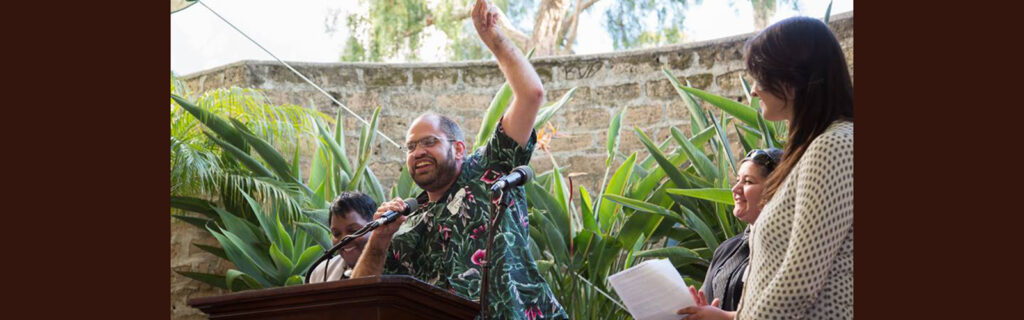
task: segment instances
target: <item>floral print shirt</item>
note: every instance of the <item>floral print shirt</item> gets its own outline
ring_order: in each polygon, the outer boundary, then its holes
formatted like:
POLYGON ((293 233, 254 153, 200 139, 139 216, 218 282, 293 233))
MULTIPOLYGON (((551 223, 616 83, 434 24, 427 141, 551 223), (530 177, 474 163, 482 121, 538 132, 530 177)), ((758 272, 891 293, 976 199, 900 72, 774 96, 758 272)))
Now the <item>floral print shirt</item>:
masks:
MULTIPOLYGON (((383 273, 410 275, 470 300, 479 300, 482 273, 481 264, 484 259, 492 204, 490 200, 490 185, 517 166, 529 164, 537 135, 533 131, 525 148, 505 134, 499 121, 496 132, 486 145, 464 160, 457 180, 438 202, 428 203, 425 191, 417 198, 423 205, 414 212, 395 234, 387 254, 383 273)), ((538 270, 530 249, 528 216, 524 187, 518 187, 505 195, 507 201, 511 199, 494 237, 492 263, 490 268, 489 315, 496 319, 567 319, 567 316, 538 270)))

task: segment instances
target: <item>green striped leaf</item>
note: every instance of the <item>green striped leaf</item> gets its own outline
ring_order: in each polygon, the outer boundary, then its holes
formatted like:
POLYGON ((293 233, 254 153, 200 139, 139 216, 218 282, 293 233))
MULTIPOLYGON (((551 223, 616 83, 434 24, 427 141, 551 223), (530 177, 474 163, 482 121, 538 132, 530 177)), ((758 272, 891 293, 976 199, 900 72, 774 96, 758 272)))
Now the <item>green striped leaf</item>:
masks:
POLYGON ((670 189, 666 189, 666 193, 686 196, 728 205, 734 205, 734 201, 732 197, 732 193, 730 189, 718 188, 683 189, 674 188, 670 189))

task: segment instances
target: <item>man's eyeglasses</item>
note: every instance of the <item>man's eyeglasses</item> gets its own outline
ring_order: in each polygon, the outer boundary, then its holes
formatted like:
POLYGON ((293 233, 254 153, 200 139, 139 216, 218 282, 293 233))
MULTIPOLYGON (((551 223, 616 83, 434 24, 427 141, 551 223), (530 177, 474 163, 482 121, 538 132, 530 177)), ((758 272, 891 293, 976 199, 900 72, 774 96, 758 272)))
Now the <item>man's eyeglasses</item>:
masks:
MULTIPOLYGON (((428 148, 432 147, 442 140, 434 136, 429 136, 424 138, 417 141, 406 143, 406 152, 410 153, 414 152, 418 146, 422 146, 428 148)), ((457 140, 451 139, 445 139, 449 142, 453 142, 457 140)))
POLYGON ((764 166, 769 172, 773 170, 777 164, 770 154, 764 150, 760 149, 753 149, 746 155, 745 159, 753 162, 760 165, 764 166))

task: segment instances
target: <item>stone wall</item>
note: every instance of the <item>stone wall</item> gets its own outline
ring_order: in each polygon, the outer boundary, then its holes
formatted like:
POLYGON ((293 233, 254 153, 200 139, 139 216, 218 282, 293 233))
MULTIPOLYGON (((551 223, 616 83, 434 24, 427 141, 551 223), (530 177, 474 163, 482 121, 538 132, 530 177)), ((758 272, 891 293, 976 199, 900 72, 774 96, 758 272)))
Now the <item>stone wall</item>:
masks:
MULTIPOLYGON (((670 127, 677 127, 689 133, 689 111, 661 70, 665 68, 682 81, 687 79, 694 87, 741 101, 745 100, 739 76, 753 83, 743 70, 742 47, 752 33, 715 40, 656 48, 601 54, 539 58, 531 60, 544 84, 548 101, 556 100, 573 87, 578 88, 573 98, 551 121, 558 133, 550 144, 551 157, 544 151, 536 150, 531 163, 538 172, 550 170, 552 158, 569 173, 585 173, 574 178, 574 183, 595 191, 604 173, 605 144, 610 118, 623 107, 629 107, 622 126, 620 152, 627 155, 634 151, 646 152, 631 128, 638 127, 656 141, 662 141, 670 136, 670 127)), ((372 63, 289 63, 361 117, 370 118, 375 107, 382 106, 380 130, 401 145, 410 121, 423 112, 432 111, 449 116, 461 124, 470 146, 474 142, 484 111, 505 79, 494 61, 382 64, 372 63)), ((231 86, 250 87, 264 90, 272 103, 311 106, 332 116, 344 110, 275 61, 244 61, 181 77, 192 92, 231 86)), ((405 152, 378 136, 371 166, 386 189, 393 185, 404 161, 405 152)), ((833 16, 830 24, 843 46, 852 75, 853 65, 853 16, 852 12, 833 16)), ((348 151, 353 157, 362 123, 346 113, 345 123, 348 151)), ((180 276, 172 273, 172 283, 180 276)))

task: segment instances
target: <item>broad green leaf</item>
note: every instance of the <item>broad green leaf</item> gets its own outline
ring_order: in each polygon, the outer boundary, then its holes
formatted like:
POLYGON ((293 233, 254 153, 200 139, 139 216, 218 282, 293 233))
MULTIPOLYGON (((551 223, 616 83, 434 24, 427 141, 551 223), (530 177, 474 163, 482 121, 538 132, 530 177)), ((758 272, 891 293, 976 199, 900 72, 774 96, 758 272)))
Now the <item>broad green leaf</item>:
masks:
POLYGON ((227 289, 226 281, 225 280, 225 276, 213 274, 196 272, 180 271, 174 271, 181 275, 210 285, 216 287, 223 289, 227 289))
POLYGON ((268 217, 266 212, 263 209, 261 205, 245 192, 241 192, 242 195, 246 200, 252 209, 259 223, 263 233, 272 243, 280 243, 279 240, 275 224, 270 221, 271 217, 268 217))
POLYGON ((615 116, 611 121, 607 135, 606 148, 606 166, 611 166, 613 160, 618 148, 619 143, 620 129, 622 120, 629 106, 624 106, 615 116))
POLYGON ((756 120, 761 132, 765 134, 765 139, 764 139, 766 143, 768 148, 776 148, 777 143, 775 138, 772 135, 766 124, 765 120, 762 115, 758 112, 756 120))
POLYGON ((213 255, 229 261, 230 261, 224 249, 217 247, 205 245, 197 243, 191 243, 196 247, 213 255))
POLYGON ((295 224, 308 234, 312 236, 316 243, 324 250, 330 249, 334 245, 332 245, 329 232, 327 228, 317 223, 305 222, 295 222, 295 224))
POLYGON ((688 87, 678 87, 678 88, 691 94, 730 114, 740 120, 751 125, 756 125, 756 119, 757 111, 744 104, 694 88, 688 87))
MULTIPOLYGON (((729 140, 727 137, 725 128, 723 123, 719 121, 717 117, 713 113, 709 112, 710 117, 712 118, 712 122, 718 134, 719 141, 722 149, 728 157, 728 164, 732 167, 734 174, 737 170, 734 164, 736 160, 732 152, 729 144, 729 140)), ((724 170, 720 168, 720 172, 724 172, 724 170)), ((725 174, 722 175, 724 181, 725 174)))
POLYGON ((494 97, 485 113, 473 147, 472 152, 485 145, 493 135, 498 123, 512 99, 513 93, 510 84, 506 81, 501 87, 494 97))
MULTIPOLYGON (((752 96, 751 95, 752 89, 751 87, 746 81, 742 74, 737 74, 737 79, 738 77, 740 81, 747 101, 752 102, 754 101, 752 96)), ((751 108, 756 108, 757 104, 753 103, 750 104, 751 108)))
POLYGON ((705 178, 716 177, 718 176, 718 172, 712 163, 702 151, 698 149, 687 139, 683 136, 682 132, 675 127, 671 127, 671 133, 687 155, 700 175, 705 178))
POLYGON ((355 190, 364 174, 364 172, 368 165, 372 147, 377 133, 376 133, 381 107, 377 107, 371 119, 369 127, 363 127, 362 135, 360 140, 359 159, 358 167, 352 175, 352 179, 345 190, 355 190))
POLYGON ((277 237, 278 241, 278 247, 286 257, 291 257, 294 253, 294 244, 292 240, 291 236, 284 227, 279 218, 280 217, 275 217, 276 227, 277 225, 276 231, 278 235, 277 237))
POLYGON ((830 1, 828 6, 827 7, 823 20, 825 24, 828 24, 830 18, 830 14, 832 6, 832 1, 830 1))
POLYGON ((200 198, 180 196, 170 196, 170 204, 171 208, 176 208, 182 210, 198 213, 213 219, 218 219, 219 215, 212 208, 216 206, 214 203, 200 198))
POLYGON ((585 231, 586 230, 597 232, 598 228, 597 223, 592 210, 592 203, 591 198, 589 194, 583 186, 580 186, 580 191, 582 218, 582 223, 585 231))
POLYGON ((571 98, 577 89, 577 87, 574 87, 568 91, 558 100, 547 105, 540 109, 535 119, 534 128, 536 130, 540 130, 542 126, 548 122, 571 98))
POLYGON ((274 175, 265 167, 245 152, 226 142, 215 137, 207 132, 202 132, 212 141, 230 154, 258 177, 274 177, 274 175))
POLYGON ((638 200, 628 198, 616 195, 609 194, 604 196, 608 200, 622 205, 638 211, 664 216, 681 223, 685 223, 685 221, 678 215, 669 210, 657 205, 638 200))
MULTIPOLYGON (((315 123, 319 133, 321 142, 328 147, 330 155, 334 157, 336 163, 340 164, 343 170, 351 176, 353 169, 347 158, 346 150, 344 149, 343 138, 340 143, 334 139, 317 120, 315 123)), ((342 122, 339 121, 338 127, 340 127, 342 122)))
MULTIPOLYGON (((627 189, 627 182, 632 174, 637 153, 633 152, 627 160, 616 170, 608 184, 602 197, 606 200, 609 195, 616 196, 622 195, 627 189)), ((619 205, 609 205, 601 203, 599 210, 599 224, 604 234, 608 234, 611 230, 611 226, 616 218, 615 214, 619 209, 619 205)))
MULTIPOLYGON (((256 270, 258 270, 264 274, 270 276, 275 275, 275 268, 266 253, 261 252, 251 245, 242 241, 239 237, 232 232, 227 230, 221 229, 222 235, 229 241, 229 245, 237 249, 240 253, 244 255, 243 260, 238 260, 232 258, 232 262, 235 262, 236 266, 241 267, 239 261, 243 264, 248 263, 254 266, 256 270)), ((231 252, 227 250, 229 246, 222 243, 222 248, 223 246, 230 256, 231 252)))
POLYGON ((711 201, 728 205, 734 205, 734 201, 732 197, 732 193, 730 189, 718 188, 685 189, 678 189, 675 188, 671 189, 667 189, 666 192, 672 194, 687 196, 699 199, 711 201))
POLYGON ((212 221, 211 219, 207 219, 188 216, 184 215, 180 215, 172 214, 172 217, 195 226, 201 229, 204 229, 208 222, 212 221))
POLYGON ((666 248, 661 248, 642 251, 636 254, 635 257, 640 258, 652 257, 661 258, 668 258, 672 261, 674 265, 689 264, 700 262, 707 262, 694 251, 683 247, 670 247, 666 248))
POLYGON ((557 261, 568 261, 569 259, 568 245, 564 239, 566 239, 550 220, 544 215, 538 215, 537 217, 541 218, 541 222, 540 226, 548 242, 549 246, 557 261))
POLYGON ((304 274, 308 271, 312 264, 314 262, 320 257, 323 251, 319 246, 314 245, 309 247, 304 250, 296 261, 294 267, 291 271, 291 274, 304 274))
POLYGON ((236 149, 243 151, 247 153, 249 148, 244 139, 237 130, 221 117, 203 108, 198 107, 181 97, 171 93, 171 98, 181 106, 181 107, 192 115, 207 127, 225 140, 236 149))
POLYGON ((294 267, 293 262, 289 259, 287 255, 278 248, 276 244, 271 244, 270 251, 269 249, 270 256, 276 268, 276 272, 275 276, 279 279, 286 279, 291 271, 294 267))
MULTIPOLYGON (((495 95, 492 100, 482 119, 481 125, 476 138, 474 145, 468 154, 471 154, 481 147, 485 145, 493 135, 498 122, 511 102, 513 95, 510 84, 507 80, 501 87, 495 95)), ((533 48, 527 53, 526 58, 529 59, 533 53, 533 48)))
POLYGON ((557 228, 563 236, 561 240, 567 243, 570 241, 569 237, 571 234, 571 226, 570 210, 572 210, 569 204, 571 194, 569 194, 568 187, 564 183, 560 170, 556 166, 553 170, 554 183, 552 192, 555 194, 555 199, 562 210, 559 212, 550 212, 549 219, 556 224, 557 228))
POLYGON ((709 127, 707 121, 703 116, 703 110, 698 102, 688 93, 681 88, 685 88, 676 77, 671 74, 667 68, 663 67, 662 71, 672 84, 678 94, 686 104, 692 117, 697 122, 691 122, 691 129, 695 132, 699 132, 709 127))
POLYGON ((286 161, 283 157, 273 146, 252 134, 245 126, 244 124, 234 119, 229 119, 239 132, 267 164, 270 169, 274 171, 279 179, 290 182, 298 182, 291 173, 291 169, 286 161))
POLYGON ((214 210, 218 212, 225 228, 230 231, 244 241, 245 244, 253 245, 262 242, 257 234, 259 228, 248 221, 238 217, 220 208, 214 207, 214 210))
POLYGON ((301 174, 299 153, 300 149, 300 144, 297 137, 295 144, 295 148, 293 156, 292 165, 292 175, 296 178, 294 179, 300 183, 304 180, 303 179, 301 174))
POLYGON ((717 247, 719 243, 718 239, 716 238, 714 234, 704 221, 699 218, 689 209, 684 206, 680 206, 686 221, 685 224, 688 228, 695 231, 705 243, 710 250, 714 251, 717 247))
POLYGON ((638 128, 634 127, 634 131, 637 135, 642 144, 646 147, 651 156, 654 157, 658 164, 660 169, 677 185, 687 185, 686 180, 683 176, 682 172, 678 169, 676 164, 672 163, 660 150, 656 148, 651 140, 643 131, 638 128))
POLYGON ((229 269, 226 273, 226 285, 234 290, 234 282, 237 280, 241 280, 242 282, 243 289, 256 289, 265 288, 254 277, 249 274, 233 269, 229 269))
POLYGON ((303 280, 301 276, 297 275, 291 275, 286 281, 284 285, 287 286, 298 285, 303 284, 303 280))
POLYGON ((384 193, 383 187, 371 168, 367 166, 364 173, 367 179, 364 182, 366 185, 365 193, 368 193, 377 203, 381 203, 388 199, 384 193))
POLYGON ((623 269, 629 269, 634 259, 634 253, 637 253, 641 251, 645 243, 647 238, 644 233, 641 233, 636 239, 632 246, 630 246, 631 249, 627 253, 627 255, 623 269))
POLYGON ((262 276, 257 265, 256 261, 243 252, 241 248, 219 231, 214 230, 214 228, 208 226, 207 229, 218 241, 231 261, 243 272, 250 275, 261 284, 265 286, 272 286, 271 282, 262 276))
POLYGON ((739 138, 739 141, 744 149, 744 154, 749 153, 753 149, 756 144, 757 146, 757 141, 752 139, 752 135, 747 134, 743 134, 739 127, 734 124, 734 127, 739 138))

